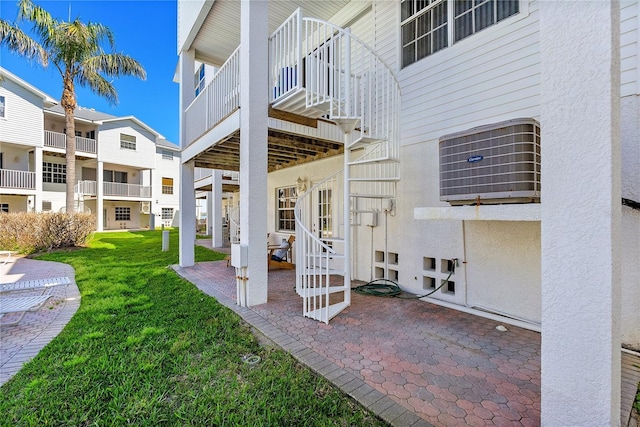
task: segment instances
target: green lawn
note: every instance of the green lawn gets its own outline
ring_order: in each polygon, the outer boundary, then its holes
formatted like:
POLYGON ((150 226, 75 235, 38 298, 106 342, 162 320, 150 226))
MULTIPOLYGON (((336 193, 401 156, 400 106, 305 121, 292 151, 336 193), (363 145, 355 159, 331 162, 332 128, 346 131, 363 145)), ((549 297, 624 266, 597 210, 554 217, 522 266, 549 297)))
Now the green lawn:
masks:
MULTIPOLYGON (((82 298, 79 310, 64 330, 10 381, 0 389, 0 426, 100 426, 124 425, 147 426, 174 425, 229 426, 329 426, 386 425, 322 379, 316 376, 282 351, 261 347, 241 318, 179 277, 166 266, 177 263, 178 230, 171 230, 170 252, 161 252, 161 232, 98 233, 85 249, 47 254, 39 258, 67 263, 74 267, 82 298), (258 355, 262 361, 253 366, 244 362, 247 355, 258 355)), ((224 255, 196 246, 196 261, 223 259, 224 255)))

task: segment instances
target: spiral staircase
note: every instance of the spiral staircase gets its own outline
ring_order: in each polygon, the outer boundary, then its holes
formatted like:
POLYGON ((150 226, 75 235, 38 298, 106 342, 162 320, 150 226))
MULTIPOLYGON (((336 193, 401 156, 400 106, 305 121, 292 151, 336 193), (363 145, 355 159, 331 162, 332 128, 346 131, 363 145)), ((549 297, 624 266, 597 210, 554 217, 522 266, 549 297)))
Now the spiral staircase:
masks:
POLYGON ((332 318, 350 305, 351 279, 351 249, 352 229, 362 223, 366 216, 382 211, 382 207, 396 197, 396 185, 399 179, 399 143, 398 120, 400 100, 399 84, 391 68, 364 42, 344 29, 327 22, 303 16, 299 8, 274 32, 269 41, 270 57, 271 104, 273 108, 309 117, 329 119, 344 131, 344 169, 316 183, 299 197, 295 207, 296 229, 296 291, 303 298, 303 316, 327 323, 332 318))

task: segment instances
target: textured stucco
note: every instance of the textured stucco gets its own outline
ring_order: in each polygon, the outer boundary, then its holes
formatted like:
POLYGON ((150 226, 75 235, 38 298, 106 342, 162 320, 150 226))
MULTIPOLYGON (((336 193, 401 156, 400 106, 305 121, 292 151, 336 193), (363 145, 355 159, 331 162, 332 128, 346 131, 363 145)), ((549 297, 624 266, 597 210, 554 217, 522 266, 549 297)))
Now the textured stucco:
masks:
POLYGON ((619 270, 618 244, 620 221, 619 60, 619 4, 601 1, 587 2, 540 2, 541 93, 542 169, 542 425, 619 425, 620 389, 619 270))

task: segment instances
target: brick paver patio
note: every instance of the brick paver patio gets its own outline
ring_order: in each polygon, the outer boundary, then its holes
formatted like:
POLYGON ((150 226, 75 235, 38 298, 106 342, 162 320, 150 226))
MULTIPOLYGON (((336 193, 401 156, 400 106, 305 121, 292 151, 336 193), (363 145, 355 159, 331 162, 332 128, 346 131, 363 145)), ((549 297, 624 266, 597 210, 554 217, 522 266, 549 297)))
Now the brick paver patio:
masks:
POLYGON ((179 274, 245 317, 248 322, 337 385, 395 425, 482 426, 540 426, 540 333, 508 325, 505 332, 497 331, 498 322, 449 309, 422 301, 352 294, 352 305, 327 325, 302 317, 302 300, 294 291, 295 272, 283 270, 269 272, 268 303, 247 309, 236 306, 235 270, 224 261, 203 263, 187 268, 174 267, 179 274))
MULTIPOLYGON (((36 356, 41 349, 59 334, 80 305, 80 295, 74 280, 75 275, 72 267, 66 264, 46 261, 37 261, 22 257, 13 257, 4 265, 0 264, 0 283, 10 283, 22 281, 63 277, 70 277, 72 284, 52 287, 48 290, 52 296, 38 311, 27 312, 24 317, 17 325, 11 326, 4 325, 17 319, 19 315, 15 313, 7 314, 0 319, 0 386, 6 382, 26 363, 36 356)), ((9 298, 13 296, 18 296, 40 295, 41 290, 0 294, 0 298, 9 298)))

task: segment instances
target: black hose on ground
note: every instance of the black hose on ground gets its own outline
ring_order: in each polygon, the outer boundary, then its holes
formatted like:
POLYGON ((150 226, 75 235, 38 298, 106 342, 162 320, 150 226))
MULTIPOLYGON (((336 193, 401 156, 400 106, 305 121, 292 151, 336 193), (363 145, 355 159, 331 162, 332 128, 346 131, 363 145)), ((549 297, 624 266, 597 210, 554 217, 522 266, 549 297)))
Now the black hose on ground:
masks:
POLYGON ((449 273, 448 277, 442 281, 441 285, 426 294, 422 295, 409 294, 401 290, 401 289, 397 283, 389 279, 377 279, 356 287, 350 288, 355 292, 362 295, 368 295, 382 297, 396 297, 402 299, 420 299, 431 295, 443 287, 449 280, 455 269, 455 261, 452 269, 449 273))

